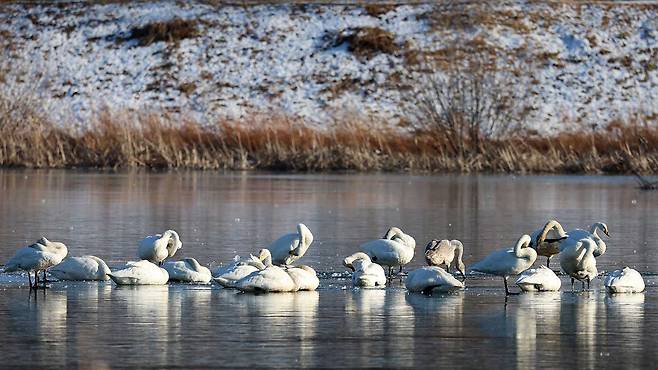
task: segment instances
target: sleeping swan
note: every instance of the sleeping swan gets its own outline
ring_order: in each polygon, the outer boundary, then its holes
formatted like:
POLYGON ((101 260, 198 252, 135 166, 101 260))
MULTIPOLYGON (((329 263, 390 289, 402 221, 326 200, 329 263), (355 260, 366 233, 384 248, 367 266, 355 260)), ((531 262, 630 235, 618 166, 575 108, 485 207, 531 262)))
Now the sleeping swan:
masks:
POLYGON ((59 264, 53 267, 49 271, 49 273, 59 280, 110 280, 108 273, 112 272, 103 260, 95 256, 83 256, 79 257, 69 257, 59 264))
POLYGON ((210 270, 206 267, 200 265, 196 259, 192 258, 186 258, 179 261, 171 261, 163 263, 163 268, 168 272, 170 281, 175 281, 193 283, 201 283, 206 284, 210 282, 211 278, 210 270))
POLYGON ((124 268, 107 274, 118 285, 163 285, 167 283, 169 279, 169 276, 166 270, 146 260, 143 260, 135 262, 128 262, 124 268))

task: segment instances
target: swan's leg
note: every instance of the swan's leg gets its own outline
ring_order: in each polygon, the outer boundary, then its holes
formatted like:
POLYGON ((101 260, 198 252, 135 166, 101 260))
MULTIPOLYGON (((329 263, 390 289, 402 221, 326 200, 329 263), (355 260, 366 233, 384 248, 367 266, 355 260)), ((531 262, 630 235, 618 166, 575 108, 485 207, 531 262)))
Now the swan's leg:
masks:
POLYGON ((403 272, 403 267, 401 264, 399 270, 399 275, 401 276, 403 272))
POLYGON ((446 272, 450 273, 450 264, 446 264, 446 272))
POLYGON ((547 268, 550 268, 550 256, 547 256, 547 268))
POLYGON ((43 283, 45 289, 47 281, 46 275, 46 271, 44 268, 43 273, 43 283))
POLYGON ((388 269, 389 269, 388 274, 389 280, 392 276, 392 266, 389 266, 388 269))
POLYGON ((571 291, 573 292, 575 288, 574 287, 574 279, 572 276, 571 281, 571 291))
POLYGON ((584 291, 585 289, 585 282, 581 280, 581 290, 584 291))
POLYGON ((32 289, 33 285, 32 287, 32 281, 30 272, 28 270, 28 276, 30 289, 32 289))
POLYGON ((590 279, 588 279, 587 282, 587 290, 590 290, 590 279))
POLYGON ((506 295, 509 295, 510 293, 508 289, 507 281, 507 277, 505 276, 503 276, 503 278, 505 290, 506 295))

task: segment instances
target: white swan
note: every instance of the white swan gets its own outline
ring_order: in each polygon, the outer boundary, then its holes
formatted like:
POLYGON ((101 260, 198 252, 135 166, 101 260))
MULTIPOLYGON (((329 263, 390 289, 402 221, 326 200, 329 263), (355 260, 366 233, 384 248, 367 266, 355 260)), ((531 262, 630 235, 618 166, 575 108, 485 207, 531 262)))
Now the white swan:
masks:
POLYGON ((34 244, 18 249, 12 258, 5 264, 5 272, 12 272, 22 270, 27 272, 31 289, 38 286, 38 272, 43 270, 43 279, 45 283, 45 271, 52 266, 59 264, 66 256, 68 252, 67 248, 63 243, 50 241, 43 236, 34 244), (32 282, 30 272, 34 272, 35 280, 34 285, 32 282))
POLYGON ((142 260, 135 262, 128 262, 124 268, 110 273, 108 274, 113 281, 118 285, 163 285, 167 283, 169 279, 168 271, 146 260, 142 260))
POLYGON ((293 280, 296 286, 294 291, 312 291, 316 290, 319 285, 319 280, 316 273, 314 269, 306 265, 299 265, 295 266, 289 266, 285 268, 286 271, 293 280))
POLYGON ((413 259, 416 244, 414 238, 404 233, 398 227, 392 227, 387 232, 383 238, 370 241, 361 245, 360 249, 370 256, 371 261, 389 267, 389 278, 392 274, 392 267, 399 266, 401 274, 403 266, 409 263, 413 259))
POLYGON ((621 270, 616 270, 611 273, 605 278, 604 285, 606 289, 609 293, 638 293, 645 290, 645 283, 640 273, 634 269, 627 267, 621 270))
POLYGON ((262 249, 259 253, 258 259, 263 261, 265 268, 261 270, 252 273, 236 282, 235 287, 241 291, 256 292, 293 292, 297 290, 297 285, 289 273, 283 268, 272 264, 271 253, 266 249, 262 249))
POLYGON ((425 294, 429 294, 433 291, 444 292, 448 292, 458 290, 464 287, 463 283, 453 277, 452 275, 441 268, 436 266, 427 266, 411 271, 405 281, 405 285, 408 290, 412 292, 421 292, 425 294))
POLYGON ((450 266, 454 263, 457 270, 465 280, 465 266, 462 259, 463 255, 463 244, 458 240, 438 240, 434 239, 426 246, 425 253, 425 258, 428 265, 431 266, 445 267, 445 270, 450 274, 450 266))
POLYGON ((384 287, 387 281, 384 269, 379 264, 373 263, 368 255, 362 252, 357 252, 345 258, 343 262, 344 265, 353 271, 352 280, 354 286, 365 287, 384 287))
POLYGON ((254 272, 262 270, 266 267, 261 260, 251 254, 249 259, 243 262, 238 256, 234 261, 234 262, 225 266, 221 266, 215 269, 212 274, 215 281, 226 288, 236 288, 235 284, 241 279, 254 272))
POLYGON ((301 223, 297 225, 297 232, 286 234, 282 236, 270 244, 267 249, 270 251, 273 263, 279 265, 289 265, 301 258, 306 252, 313 241, 313 236, 309 228, 301 223))
POLYGON ((82 256, 80 257, 69 257, 65 259, 60 263, 49 269, 49 273, 59 280, 107 280, 111 279, 106 275, 112 271, 103 260, 95 256, 82 256))
POLYGON ((507 276, 516 275, 531 267, 537 258, 537 252, 533 249, 529 247, 531 240, 530 235, 523 235, 517 242, 513 249, 503 249, 495 251, 490 254, 481 261, 476 263, 470 267, 470 270, 503 277, 506 294, 510 294, 507 284, 507 276))
POLYGON ((561 224, 555 220, 549 220, 544 227, 535 231, 531 234, 532 246, 537 252, 539 256, 543 256, 547 257, 547 261, 546 266, 548 267, 550 263, 550 258, 554 255, 559 253, 561 240, 567 239, 568 235, 564 230, 561 224))
MULTIPOLYGON (((596 222, 590 227, 589 231, 580 229, 576 229, 568 231, 568 239, 571 239, 572 243, 576 240, 576 242, 584 238, 590 238, 596 243, 596 247, 593 252, 593 257, 598 257, 604 254, 606 250, 606 244, 601 237, 597 233, 598 230, 602 231, 607 237, 610 237, 609 231, 607 225, 602 222, 596 222)), ((562 250, 562 247, 559 248, 562 250)))
POLYGON ((194 283, 201 283, 206 284, 210 282, 211 278, 211 271, 206 267, 200 265, 196 259, 192 258, 186 258, 179 261, 169 261, 164 263, 162 267, 168 272, 170 281, 176 281, 194 283))
POLYGON ((584 281, 587 281, 588 289, 590 285, 591 280, 597 276, 598 272, 596 265, 596 259, 593 254, 598 245, 592 238, 584 238, 577 241, 570 236, 561 244, 560 263, 562 270, 571 277, 572 291, 574 288, 574 279, 581 281, 584 289, 584 281))
POLYGON ((561 286, 561 279, 549 268, 543 265, 538 268, 529 269, 521 273, 515 283, 524 291, 535 291, 539 292, 546 291, 558 291, 561 286))
POLYGON ((161 265, 166 258, 171 257, 182 247, 182 243, 177 232, 173 230, 167 230, 162 234, 158 234, 145 237, 139 244, 138 252, 138 256, 140 259, 149 261, 161 265))

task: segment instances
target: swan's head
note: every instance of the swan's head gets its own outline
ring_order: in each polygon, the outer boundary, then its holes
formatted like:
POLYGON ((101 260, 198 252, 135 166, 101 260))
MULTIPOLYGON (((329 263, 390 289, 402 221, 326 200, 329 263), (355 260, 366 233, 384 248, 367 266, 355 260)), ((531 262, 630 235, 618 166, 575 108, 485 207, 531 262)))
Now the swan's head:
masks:
POLYGON ((436 239, 432 239, 426 246, 425 251, 427 252, 434 249, 438 248, 440 241, 436 239))
POLYGON ((344 266, 349 268, 353 271, 355 271, 355 265, 354 267, 355 262, 360 261, 366 261, 371 262, 370 257, 366 254, 362 252, 358 252, 349 256, 344 259, 343 264, 344 266))
POLYGON ((602 231, 607 237, 610 237, 609 231, 607 226, 605 223, 601 222, 596 222, 598 223, 593 224, 591 228, 591 232, 593 233, 597 229, 602 231))
POLYGON ((541 233, 538 235, 536 240, 531 240, 532 246, 537 247, 545 241, 554 242, 565 239, 569 236, 564 230, 561 224, 556 220, 549 220, 544 226, 541 233), (554 231, 554 234, 552 234, 552 239, 551 237, 549 241, 548 234, 554 231))
POLYGON ((390 227, 387 231, 383 238, 384 239, 392 239, 396 236, 400 236, 404 234, 400 228, 396 227, 390 227))
POLYGON ((272 259, 271 252, 267 249, 261 249, 258 254, 258 258, 261 262, 262 261, 265 266, 269 266, 272 265, 272 259))
POLYGON ((183 260, 188 267, 193 270, 198 272, 199 271, 200 271, 202 266, 200 265, 196 259, 187 257, 189 258, 184 258, 183 260))
POLYGON ((167 245, 168 255, 168 257, 173 257, 178 250, 182 248, 182 242, 177 232, 173 230, 168 230, 162 235, 165 237, 169 238, 167 245))
POLYGON ((104 280, 108 280, 109 278, 109 274, 111 274, 111 270, 107 264, 101 259, 95 256, 90 256, 88 257, 96 261, 98 265, 98 275, 104 279, 104 280))

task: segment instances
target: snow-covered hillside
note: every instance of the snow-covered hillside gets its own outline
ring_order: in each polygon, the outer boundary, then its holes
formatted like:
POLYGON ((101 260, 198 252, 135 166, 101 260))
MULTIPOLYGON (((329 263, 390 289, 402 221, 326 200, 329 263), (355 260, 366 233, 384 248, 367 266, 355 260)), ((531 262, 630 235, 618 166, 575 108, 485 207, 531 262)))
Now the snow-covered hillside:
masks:
POLYGON ((477 44, 482 49, 518 56, 520 65, 529 67, 518 88, 528 91, 522 104, 529 112, 527 126, 544 130, 564 129, 579 125, 604 124, 617 117, 640 113, 658 117, 658 5, 580 5, 516 1, 478 11, 476 6, 463 7, 460 14, 439 5, 408 5, 393 7, 306 5, 212 6, 202 2, 151 2, 144 3, 41 5, 8 4, 0 6, 0 40, 3 50, 0 77, 5 89, 28 89, 41 97, 54 120, 86 122, 91 114, 103 108, 160 110, 185 113, 204 123, 221 118, 238 119, 260 114, 284 114, 320 125, 343 113, 396 124, 406 118, 410 87, 423 72, 411 55, 445 55, 457 44, 477 44), (138 33, 150 25, 175 19, 186 20, 189 33, 172 40, 143 40, 138 33), (350 35, 369 29, 392 35, 394 49, 375 49, 360 54, 350 44, 350 35))

